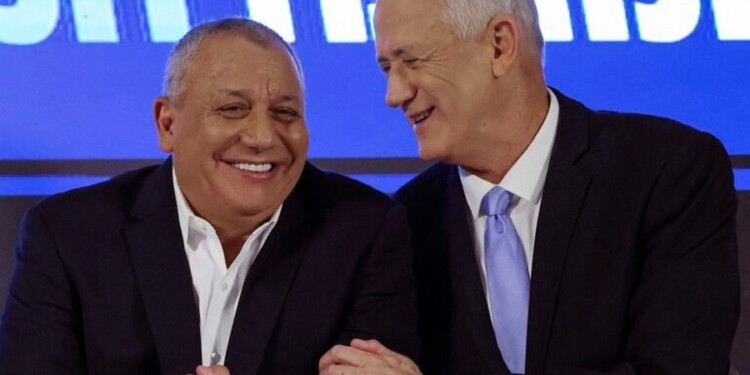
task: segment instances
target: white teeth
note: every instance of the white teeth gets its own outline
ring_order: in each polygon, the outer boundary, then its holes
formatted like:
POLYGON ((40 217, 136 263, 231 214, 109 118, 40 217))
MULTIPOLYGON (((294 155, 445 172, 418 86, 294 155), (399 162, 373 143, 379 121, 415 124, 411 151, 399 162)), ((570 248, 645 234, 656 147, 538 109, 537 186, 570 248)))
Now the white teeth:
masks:
POLYGON ((427 118, 431 114, 434 109, 435 108, 431 108, 427 110, 416 116, 414 120, 415 123, 418 123, 422 121, 427 118))
POLYGON ((272 164, 268 163, 259 164, 243 163, 233 163, 232 166, 236 168, 244 171, 257 172, 269 172, 272 168, 272 164))

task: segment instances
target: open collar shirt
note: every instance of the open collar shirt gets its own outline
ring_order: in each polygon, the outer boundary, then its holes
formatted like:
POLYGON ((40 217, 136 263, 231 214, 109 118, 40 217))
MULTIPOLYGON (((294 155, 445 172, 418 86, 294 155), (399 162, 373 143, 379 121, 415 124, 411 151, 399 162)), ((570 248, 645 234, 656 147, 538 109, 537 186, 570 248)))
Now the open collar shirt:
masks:
POLYGON ((222 245, 215 229, 209 222, 195 214, 180 189, 173 168, 173 182, 179 221, 185 252, 188 260, 193 284, 194 295, 200 318, 201 353, 203 365, 223 364, 238 303, 248 272, 278 220, 283 205, 276 209, 271 218, 260 226, 248 236, 235 260, 227 267, 222 245))

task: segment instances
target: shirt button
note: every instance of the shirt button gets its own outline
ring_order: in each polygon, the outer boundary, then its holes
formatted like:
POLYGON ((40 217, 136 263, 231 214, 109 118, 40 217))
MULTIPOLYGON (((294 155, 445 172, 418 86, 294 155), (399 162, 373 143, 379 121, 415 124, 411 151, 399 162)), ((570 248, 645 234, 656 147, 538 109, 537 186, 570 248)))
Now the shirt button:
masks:
POLYGON ((213 366, 218 365, 221 359, 221 355, 220 355, 216 352, 212 352, 210 356, 210 365, 213 366))
POLYGON ((228 287, 227 283, 222 283, 221 286, 220 285, 222 291, 226 291, 228 287))

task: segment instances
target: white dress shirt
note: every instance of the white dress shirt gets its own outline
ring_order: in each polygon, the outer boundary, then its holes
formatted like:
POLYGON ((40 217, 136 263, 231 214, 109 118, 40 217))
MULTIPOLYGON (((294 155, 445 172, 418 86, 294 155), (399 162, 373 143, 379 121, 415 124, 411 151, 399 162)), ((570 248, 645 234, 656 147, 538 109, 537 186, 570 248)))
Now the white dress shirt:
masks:
POLYGON ((215 230, 211 224, 194 213, 180 189, 173 169, 173 181, 179 221, 185 250, 189 264, 193 283, 194 294, 200 318, 201 353, 203 365, 223 364, 239 299, 247 273, 277 221, 281 211, 281 205, 269 220, 260 226, 248 237, 231 266, 227 268, 222 245, 215 230))
POLYGON ((530 144, 520 157, 503 178, 498 185, 493 184, 470 173, 461 167, 457 167, 469 210, 469 219, 470 227, 473 231, 474 245, 476 260, 479 267, 488 307, 492 317, 492 313, 487 292, 487 275, 484 251, 484 238, 486 215, 480 212, 481 202, 485 194, 494 187, 499 186, 513 194, 514 198, 510 206, 510 217, 523 245, 527 261, 529 274, 531 274, 534 244, 537 223, 541 204, 542 192, 549 164, 552 146, 555 138, 559 114, 559 103, 554 93, 548 89, 550 101, 548 113, 541 127, 530 144))

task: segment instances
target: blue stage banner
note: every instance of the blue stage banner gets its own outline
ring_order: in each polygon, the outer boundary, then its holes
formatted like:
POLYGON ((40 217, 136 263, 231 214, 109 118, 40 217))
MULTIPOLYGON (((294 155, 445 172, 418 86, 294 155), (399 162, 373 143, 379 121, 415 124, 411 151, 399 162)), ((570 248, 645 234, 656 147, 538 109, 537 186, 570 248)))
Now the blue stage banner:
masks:
MULTIPOLYGON (((365 0, 0 0, 0 160, 156 159, 165 157, 158 149, 151 111, 152 100, 161 93, 163 66, 173 44, 196 23, 228 16, 245 16, 267 24, 291 42, 301 57, 307 82, 308 120, 311 136, 311 158, 416 158, 416 142, 399 110, 390 109, 384 104, 385 80, 376 63, 371 19, 376 3, 365 0)), ((547 41, 545 67, 549 84, 593 108, 653 114, 673 118, 718 136, 735 160, 747 160, 750 153, 750 96, 747 89, 750 85, 750 0, 667 0, 635 1, 613 0, 537 0, 542 30, 547 41)), ((734 165, 747 170, 750 165, 734 165)))

